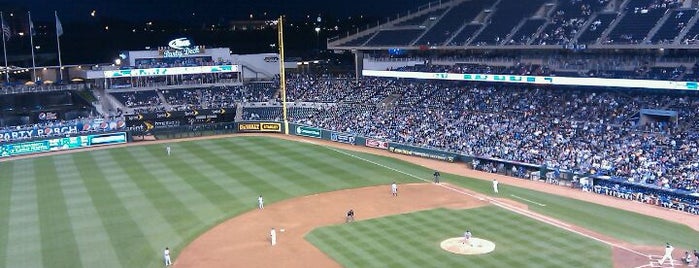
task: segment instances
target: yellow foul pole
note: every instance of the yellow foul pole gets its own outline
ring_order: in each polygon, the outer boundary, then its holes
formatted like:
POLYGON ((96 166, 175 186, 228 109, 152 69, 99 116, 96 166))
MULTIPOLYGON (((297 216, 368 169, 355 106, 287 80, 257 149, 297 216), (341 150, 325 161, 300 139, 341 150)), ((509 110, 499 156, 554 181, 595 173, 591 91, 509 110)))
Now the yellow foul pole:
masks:
POLYGON ((280 74, 280 88, 283 113, 284 132, 287 136, 289 134, 289 130, 287 114, 286 95, 285 67, 284 66, 284 50, 283 27, 283 16, 280 16, 278 22, 278 42, 279 52, 280 74))

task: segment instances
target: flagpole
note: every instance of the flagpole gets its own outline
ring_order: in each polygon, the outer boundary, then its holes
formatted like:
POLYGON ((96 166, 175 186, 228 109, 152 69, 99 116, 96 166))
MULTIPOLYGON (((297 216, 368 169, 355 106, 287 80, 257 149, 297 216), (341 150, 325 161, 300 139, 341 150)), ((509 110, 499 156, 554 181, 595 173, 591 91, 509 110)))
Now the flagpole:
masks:
POLYGON ((2 24, 3 34, 2 33, 3 52, 4 56, 5 70, 6 82, 9 83, 9 72, 7 55, 6 46, 6 39, 4 30, 6 26, 5 25, 4 17, 2 12, 0 12, 0 20, 2 24))
MULTIPOLYGON (((63 71, 62 64, 61 52, 60 41, 60 36, 58 30, 58 25, 56 28, 56 32, 57 46, 58 52, 59 70, 61 84, 63 81, 63 74, 62 69, 63 71)), ((57 26, 59 23, 59 21, 57 15, 57 11, 55 11, 55 15, 57 26)))
POLYGON ((36 71, 35 56, 33 40, 33 36, 35 31, 32 20, 31 19, 31 14, 29 10, 28 13, 30 28, 30 40, 31 46, 32 60, 33 78, 33 82, 36 82, 37 80, 36 71))

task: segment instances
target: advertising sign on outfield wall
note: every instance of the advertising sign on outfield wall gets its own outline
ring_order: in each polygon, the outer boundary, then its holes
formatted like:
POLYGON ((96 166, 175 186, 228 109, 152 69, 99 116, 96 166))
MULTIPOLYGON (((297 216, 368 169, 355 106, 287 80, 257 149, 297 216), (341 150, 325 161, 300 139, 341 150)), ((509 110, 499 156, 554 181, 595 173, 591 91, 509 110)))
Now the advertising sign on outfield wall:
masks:
POLYGON ((377 148, 387 150, 388 148, 388 142, 378 140, 367 138, 365 141, 365 146, 368 147, 377 148))
POLYGON ((241 132, 281 132, 281 123, 273 122, 243 122, 238 124, 238 131, 241 132))
POLYGON ((322 134, 321 129, 312 127, 302 126, 297 126, 295 130, 296 130, 296 135, 308 137, 317 138, 321 138, 322 134))
POLYGON ((335 132, 331 132, 331 136, 330 137, 331 141, 340 142, 340 143, 355 144, 355 136, 343 134, 335 132))

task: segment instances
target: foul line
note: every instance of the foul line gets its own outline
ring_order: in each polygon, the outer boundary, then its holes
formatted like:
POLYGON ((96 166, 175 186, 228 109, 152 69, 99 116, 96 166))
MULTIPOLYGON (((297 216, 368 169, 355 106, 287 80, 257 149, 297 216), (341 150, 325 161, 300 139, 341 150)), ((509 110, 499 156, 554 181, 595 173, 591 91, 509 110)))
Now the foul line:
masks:
MULTIPOLYGON (((530 211, 512 206, 497 200, 491 198, 487 196, 483 197, 469 193, 457 188, 443 184, 436 184, 436 185, 452 191, 473 197, 483 201, 487 199, 490 203, 494 205, 510 211, 554 226, 565 230, 588 238, 610 246, 619 248, 634 254, 641 256, 648 257, 649 255, 640 252, 584 233, 573 229, 569 225, 559 221, 533 213, 530 211)), ((318 145, 330 150, 385 168, 425 182, 431 182, 428 180, 417 176, 373 161, 350 153, 327 146, 308 141, 310 143, 318 145)))
POLYGON ((524 198, 520 197, 516 195, 511 195, 513 194, 509 195, 517 199, 523 200, 523 201, 538 205, 539 206, 546 206, 546 204, 540 203, 524 198))

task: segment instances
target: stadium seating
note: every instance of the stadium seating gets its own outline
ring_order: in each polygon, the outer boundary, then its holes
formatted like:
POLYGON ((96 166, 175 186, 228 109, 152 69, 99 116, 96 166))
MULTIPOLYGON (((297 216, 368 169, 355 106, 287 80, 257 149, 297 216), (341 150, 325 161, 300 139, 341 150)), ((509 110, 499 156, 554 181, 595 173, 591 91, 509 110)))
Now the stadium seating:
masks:
POLYGON ((580 46, 584 49, 591 45, 657 45, 674 44, 677 38, 684 36, 679 44, 693 43, 699 34, 699 26, 695 23, 696 19, 697 9, 685 1, 675 0, 644 0, 622 1, 596 0, 556 0, 552 1, 538 0, 524 2, 516 0, 454 0, 446 3, 446 8, 441 4, 426 10, 420 10, 420 15, 411 15, 393 20, 357 34, 335 39, 328 44, 330 49, 337 46, 364 47, 399 47, 410 46, 423 49, 445 46, 464 46, 471 47, 494 46, 580 46))

